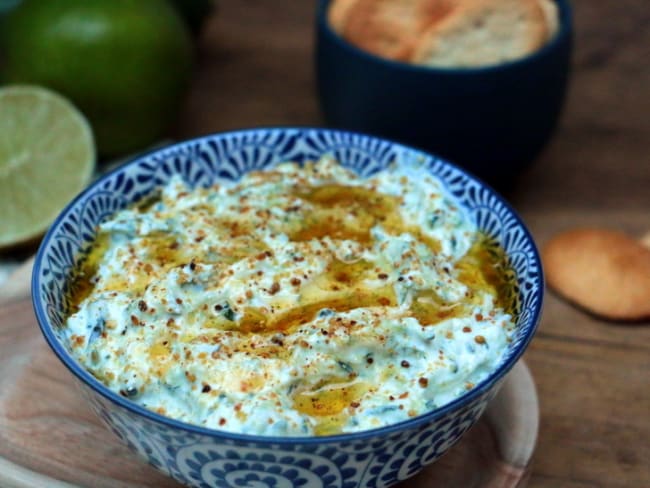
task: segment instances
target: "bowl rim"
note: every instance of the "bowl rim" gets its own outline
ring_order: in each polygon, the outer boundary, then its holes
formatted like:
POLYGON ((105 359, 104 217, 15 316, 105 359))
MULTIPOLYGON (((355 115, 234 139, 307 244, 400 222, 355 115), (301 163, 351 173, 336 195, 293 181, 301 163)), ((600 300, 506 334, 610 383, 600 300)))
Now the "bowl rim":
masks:
POLYGON ((545 281, 540 254, 532 235, 519 215, 507 201, 490 186, 466 170, 428 152, 387 139, 359 132, 317 127, 299 126, 246 128, 214 133, 186 140, 140 153, 136 155, 99 177, 67 204, 51 225, 41 242, 34 261, 31 283, 31 298, 37 322, 46 341, 57 357, 82 384, 112 403, 159 425, 206 437, 226 439, 239 442, 283 445, 348 443, 370 439, 416 428, 434 421, 454 410, 462 407, 488 391, 508 373, 524 353, 535 334, 540 322, 544 299, 545 281), (388 143, 395 148, 400 148, 434 158, 445 166, 456 170, 486 189, 506 210, 523 232, 525 239, 531 246, 533 264, 537 266, 539 286, 536 305, 531 310, 531 327, 507 361, 503 362, 475 387, 447 404, 412 418, 381 427, 355 432, 322 436, 273 436, 240 433, 204 427, 174 419, 147 409, 115 393, 93 376, 74 359, 55 335, 51 324, 40 300, 41 269, 45 253, 61 222, 75 206, 116 174, 154 155, 172 152, 187 146, 239 134, 249 134, 266 131, 310 131, 359 137, 372 141, 388 143))
POLYGON ((358 57, 389 69, 401 70, 406 72, 453 77, 467 76, 496 75, 511 69, 524 68, 527 64, 534 63, 551 54, 561 45, 571 40, 573 35, 573 8, 570 0, 550 0, 558 6, 559 27, 555 35, 540 48, 529 54, 522 57, 500 63, 477 66, 460 67, 456 66, 428 66, 398 61, 382 57, 360 48, 346 40, 331 27, 327 18, 328 8, 332 0, 320 0, 315 14, 319 33, 323 32, 339 47, 358 57))

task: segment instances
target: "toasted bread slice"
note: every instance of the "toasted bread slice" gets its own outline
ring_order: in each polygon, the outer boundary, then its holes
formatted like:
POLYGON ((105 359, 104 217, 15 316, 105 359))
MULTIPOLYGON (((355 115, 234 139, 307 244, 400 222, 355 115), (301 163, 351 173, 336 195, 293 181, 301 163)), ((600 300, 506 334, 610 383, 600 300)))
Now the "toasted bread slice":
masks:
POLYGON ((452 12, 439 22, 433 25, 423 34, 414 51, 412 61, 418 64, 445 67, 465 67, 495 64, 523 57, 540 48, 548 39, 546 19, 538 0, 462 0, 452 12))
POLYGON ((379 56, 394 60, 408 61, 420 36, 428 27, 442 18, 451 10, 454 0, 358 0, 351 8, 348 14, 348 19, 344 29, 344 37, 352 43, 361 48, 379 56))
POLYGON ((356 4, 358 0, 334 0, 330 5, 328 12, 328 21, 333 30, 339 34, 342 35, 344 31, 348 18, 349 13, 352 7, 356 4))
POLYGON ((650 317, 650 249, 645 247, 638 241, 620 232, 595 229, 580 229, 563 233, 550 240, 543 249, 543 260, 549 286, 571 301, 594 313, 610 319, 627 320, 638 320, 650 317))
POLYGON ((547 40, 552 39, 557 33, 559 29, 559 14, 557 5, 554 0, 538 0, 540 7, 543 11, 546 22, 547 34, 547 40))

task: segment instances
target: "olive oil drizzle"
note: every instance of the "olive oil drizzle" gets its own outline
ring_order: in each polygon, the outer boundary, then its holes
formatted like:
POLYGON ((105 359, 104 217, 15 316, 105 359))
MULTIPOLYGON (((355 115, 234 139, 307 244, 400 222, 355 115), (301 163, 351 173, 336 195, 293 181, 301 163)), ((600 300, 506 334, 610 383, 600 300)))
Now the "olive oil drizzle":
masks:
POLYGON ((518 296, 516 286, 516 275, 504 250, 495 239, 483 233, 479 233, 475 241, 467 253, 456 263, 455 268, 458 274, 457 279, 469 288, 471 300, 476 298, 476 292, 480 290, 488 293, 494 297, 495 305, 511 315, 515 315, 519 309, 518 296))
POLYGON ((80 305, 94 290, 99 266, 110 244, 110 235, 101 233, 96 236, 94 241, 88 251, 78 264, 76 269, 73 270, 70 282, 71 283, 66 295, 67 312, 70 314, 76 313, 79 309, 80 305))
POLYGON ((315 435, 327 435, 339 433, 343 426, 355 407, 359 405, 359 401, 363 396, 371 391, 371 387, 366 383, 358 380, 354 377, 335 377, 324 378, 309 389, 301 389, 295 392, 293 396, 295 410, 318 419, 315 429, 315 435))
MULTIPOLYGON (((418 228, 407 225, 400 216, 400 198, 357 186, 331 184, 293 190, 293 195, 305 203, 285 230, 292 241, 308 241, 325 237, 354 240, 365 246, 373 245, 371 229, 379 224, 391 235, 410 234, 429 247, 434 256, 440 252, 441 246, 437 240, 426 235, 418 228)), ((242 334, 274 334, 288 332, 312 321, 323 308, 343 313, 357 308, 380 307, 396 307, 398 303, 392 283, 370 289, 363 283, 376 274, 373 263, 362 261, 347 263, 333 259, 323 273, 301 287, 299 305, 272 315, 251 307, 244 307, 237 322, 217 317, 205 318, 205 327, 223 330, 235 330, 242 334)), ((480 232, 469 251, 456 264, 452 274, 469 289, 464 303, 447 303, 433 290, 420 290, 413 298, 407 315, 415 318, 424 326, 433 326, 449 318, 467 316, 483 291, 494 296, 495 305, 513 315, 517 309, 516 278, 504 251, 495 241, 480 232)), ((316 435, 337 433, 370 387, 349 375, 331 377, 316 384, 298 389, 292 396, 294 408, 316 419, 316 435)), ((70 313, 74 313, 94 289, 99 265, 109 246, 111 236, 100 233, 73 275, 68 298, 70 313)), ((174 236, 164 234, 142 240, 151 259, 166 269, 190 261, 174 236)), ((260 252, 260 247, 253 245, 247 232, 222 219, 216 219, 217 225, 230 234, 233 241, 244 245, 236 248, 235 256, 241 260, 260 252)), ((156 195, 134 206, 141 212, 149 211, 160 197, 156 195)), ((168 348, 161 346, 151 350, 152 355, 168 355, 168 348)), ((126 281, 112 285, 128 287, 126 281)))

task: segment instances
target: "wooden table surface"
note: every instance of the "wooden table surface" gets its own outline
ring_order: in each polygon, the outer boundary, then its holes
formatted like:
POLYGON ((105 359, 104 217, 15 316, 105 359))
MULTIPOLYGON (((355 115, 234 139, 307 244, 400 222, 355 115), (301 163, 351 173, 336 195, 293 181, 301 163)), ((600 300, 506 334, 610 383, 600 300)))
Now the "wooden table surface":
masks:
MULTIPOLYGON (((650 229, 650 11, 646 0, 574 0, 576 40, 571 89, 560 127, 551 144, 507 196, 523 216, 540 246, 555 232, 576 226, 592 225, 614 227, 639 236, 650 229)), ((548 293, 541 327, 526 356, 539 388, 542 416, 538 447, 530 481, 531 487, 650 487, 650 324, 624 325, 603 322, 572 307, 548 293)), ((241 127, 273 125, 323 125, 316 98, 313 71, 313 23, 315 0, 221 0, 219 12, 207 25, 200 42, 199 68, 175 135, 185 137, 241 127)))

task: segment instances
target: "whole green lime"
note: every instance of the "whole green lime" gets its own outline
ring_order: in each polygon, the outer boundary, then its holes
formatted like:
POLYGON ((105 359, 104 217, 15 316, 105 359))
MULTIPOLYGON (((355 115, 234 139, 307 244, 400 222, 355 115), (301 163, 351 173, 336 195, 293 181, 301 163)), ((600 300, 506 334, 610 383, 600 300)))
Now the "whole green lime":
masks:
POLYGON ((158 139, 170 125, 177 113, 190 79, 193 60, 193 49, 190 35, 184 23, 167 0, 68 0, 62 1, 24 0, 4 18, 1 32, 4 60, 2 78, 4 82, 40 84, 51 88, 70 98, 88 118, 94 131, 99 155, 111 156, 139 149, 158 139))

